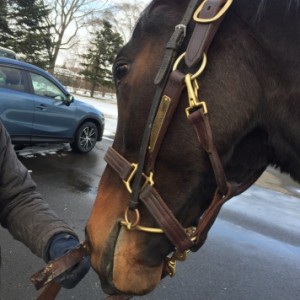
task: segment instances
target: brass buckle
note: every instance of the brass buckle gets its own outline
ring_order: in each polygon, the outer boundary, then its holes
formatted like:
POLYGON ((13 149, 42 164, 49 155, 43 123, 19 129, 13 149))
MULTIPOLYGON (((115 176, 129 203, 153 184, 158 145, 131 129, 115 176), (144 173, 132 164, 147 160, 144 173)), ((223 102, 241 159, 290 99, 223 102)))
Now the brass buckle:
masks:
POLYGON ((133 167, 132 171, 128 177, 127 180, 123 180, 123 182, 125 185, 130 194, 132 194, 131 183, 132 179, 133 179, 138 167, 138 164, 134 163, 132 163, 131 166, 133 167))
POLYGON ((233 2, 233 0, 227 0, 227 1, 217 14, 214 17, 205 19, 206 18, 199 18, 198 16, 202 10, 204 6, 208 0, 205 0, 198 8, 195 12, 193 16, 193 18, 195 22, 204 23, 208 23, 213 22, 217 20, 223 16, 229 8, 233 2))
MULTIPOLYGON (((131 182, 135 175, 137 171, 138 166, 139 165, 135 163, 131 163, 132 169, 133 167, 132 171, 126 180, 123 180, 123 182, 125 185, 129 193, 132 194, 131 182)), ((146 174, 142 173, 142 175, 145 180, 144 185, 143 183, 142 189, 144 188, 146 184, 150 184, 148 185, 152 186, 154 185, 153 175, 155 175, 151 171, 148 177, 146 174)))
POLYGON ((176 269, 177 261, 185 261, 187 258, 187 256, 190 251, 191 250, 187 250, 183 252, 179 252, 177 249, 172 255, 171 257, 166 257, 166 262, 169 270, 168 275, 171 277, 175 276, 176 272, 176 269))
MULTIPOLYGON (((172 277, 176 274, 176 262, 179 261, 185 261, 187 258, 187 256, 190 251, 189 249, 180 253, 176 248, 171 257, 166 257, 166 262, 170 271, 168 274, 171 278, 172 277)), ((196 228, 194 227, 189 227, 185 229, 186 233, 192 242, 195 242, 195 239, 194 234, 196 230, 196 228)))

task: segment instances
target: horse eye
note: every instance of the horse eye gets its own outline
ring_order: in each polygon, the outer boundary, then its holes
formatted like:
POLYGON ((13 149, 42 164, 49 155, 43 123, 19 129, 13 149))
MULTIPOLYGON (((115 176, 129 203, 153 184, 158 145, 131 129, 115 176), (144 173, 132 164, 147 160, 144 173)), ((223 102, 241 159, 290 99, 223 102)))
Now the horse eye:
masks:
POLYGON ((119 80, 123 78, 127 73, 129 69, 129 66, 127 64, 123 64, 121 65, 117 65, 115 69, 115 75, 117 80, 119 80))

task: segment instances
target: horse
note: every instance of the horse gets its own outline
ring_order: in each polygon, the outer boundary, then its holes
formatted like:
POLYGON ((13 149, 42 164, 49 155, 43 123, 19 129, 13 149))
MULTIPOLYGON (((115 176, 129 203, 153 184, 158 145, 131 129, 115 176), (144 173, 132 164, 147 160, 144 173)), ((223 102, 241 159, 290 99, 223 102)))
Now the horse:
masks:
POLYGON ((98 274, 104 291, 109 294, 143 295, 152 291, 166 274, 171 275, 176 259, 184 259, 187 251, 197 251, 205 241, 207 234, 224 202, 248 189, 268 166, 274 166, 300 183, 300 141, 298 131, 300 127, 300 65, 299 2, 295 0, 272 1, 268 0, 205 0, 200 1, 176 0, 152 0, 140 16, 130 40, 117 55, 113 67, 118 107, 118 125, 113 145, 106 154, 107 165, 100 181, 98 193, 86 227, 87 238, 91 255, 91 264, 98 274), (185 15, 191 15, 188 21, 185 15))

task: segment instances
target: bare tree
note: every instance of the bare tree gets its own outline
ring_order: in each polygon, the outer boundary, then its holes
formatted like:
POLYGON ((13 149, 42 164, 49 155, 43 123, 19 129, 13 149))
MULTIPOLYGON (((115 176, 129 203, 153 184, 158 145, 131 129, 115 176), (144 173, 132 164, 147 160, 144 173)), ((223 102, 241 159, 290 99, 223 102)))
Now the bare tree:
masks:
POLYGON ((136 1, 117 3, 115 4, 104 12, 105 19, 110 20, 110 22, 113 26, 115 30, 120 34, 125 42, 127 42, 142 11, 145 6, 145 2, 134 0, 136 1))
POLYGON ((100 13, 106 9, 108 0, 104 1, 92 0, 45 0, 52 11, 48 19, 48 24, 52 26, 51 31, 53 42, 53 47, 49 51, 49 56, 50 60, 49 71, 53 73, 59 52, 62 49, 66 50, 71 48, 78 43, 78 38, 76 39, 79 30, 86 25, 87 19, 100 13))

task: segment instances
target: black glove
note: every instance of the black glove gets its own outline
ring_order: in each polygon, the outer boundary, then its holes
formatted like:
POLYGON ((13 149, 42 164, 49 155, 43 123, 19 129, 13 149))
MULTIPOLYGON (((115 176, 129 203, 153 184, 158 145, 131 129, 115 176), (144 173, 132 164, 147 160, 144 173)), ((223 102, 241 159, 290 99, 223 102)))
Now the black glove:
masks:
MULTIPOLYGON (((51 260, 53 260, 61 256, 73 248, 79 245, 79 240, 74 236, 65 233, 61 233, 54 236, 50 242, 48 248, 46 260, 47 264, 51 260)), ((60 285, 65 288, 70 289, 76 286, 89 270, 90 266, 89 257, 84 257, 82 261, 70 269, 58 276, 55 280, 60 285)))

